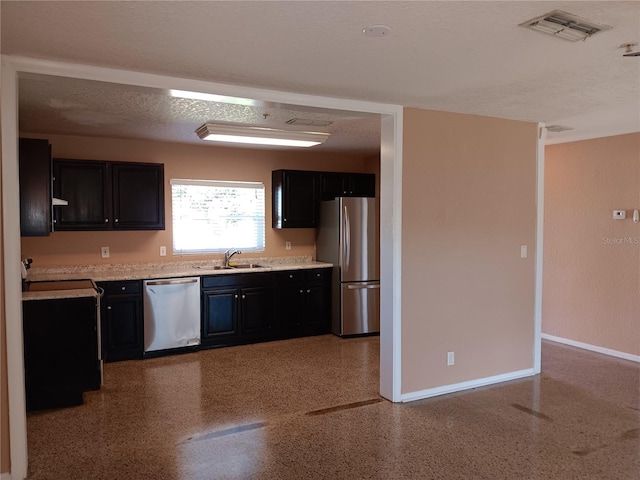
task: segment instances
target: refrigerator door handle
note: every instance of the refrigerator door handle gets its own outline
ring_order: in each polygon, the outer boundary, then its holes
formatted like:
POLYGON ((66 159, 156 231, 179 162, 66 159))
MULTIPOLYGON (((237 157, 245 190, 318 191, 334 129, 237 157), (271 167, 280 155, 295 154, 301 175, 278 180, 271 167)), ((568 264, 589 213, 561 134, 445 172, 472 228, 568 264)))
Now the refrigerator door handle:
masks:
POLYGON ((345 259, 344 266, 347 267, 350 263, 350 252, 351 248, 350 243, 350 224, 348 210, 346 204, 343 208, 343 214, 344 226, 343 230, 344 242, 343 248, 344 248, 345 259))
POLYGON ((347 287, 349 289, 380 289, 380 284, 371 284, 367 285, 353 284, 348 284, 347 287))

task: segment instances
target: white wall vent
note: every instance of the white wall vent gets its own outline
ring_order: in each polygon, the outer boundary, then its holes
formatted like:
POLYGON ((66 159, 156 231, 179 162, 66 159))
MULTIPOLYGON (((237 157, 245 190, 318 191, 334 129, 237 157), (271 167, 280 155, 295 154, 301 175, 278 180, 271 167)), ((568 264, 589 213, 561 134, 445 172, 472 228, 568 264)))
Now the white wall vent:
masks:
POLYGON ((613 27, 587 20, 583 18, 560 10, 553 11, 520 24, 520 26, 534 30, 573 42, 580 40, 584 40, 602 31, 610 30, 613 27))

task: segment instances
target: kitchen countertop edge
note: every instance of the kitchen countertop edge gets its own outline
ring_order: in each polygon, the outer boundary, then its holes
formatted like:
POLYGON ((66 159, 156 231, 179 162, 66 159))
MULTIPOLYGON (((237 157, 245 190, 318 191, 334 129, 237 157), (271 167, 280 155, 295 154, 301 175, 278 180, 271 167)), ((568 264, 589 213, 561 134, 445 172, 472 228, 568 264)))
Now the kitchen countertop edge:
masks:
POLYGON ((27 301, 61 299, 75 298, 92 297, 97 298, 100 294, 95 290, 90 288, 88 289, 82 289, 62 290, 50 291, 28 292, 22 292, 22 300, 27 301))
MULTIPOLYGON (((157 279, 164 278, 175 278, 195 276, 199 277, 217 275, 241 274, 265 272, 322 268, 332 268, 333 264, 324 262, 311 261, 298 263, 282 263, 266 264, 257 268, 242 268, 223 270, 208 269, 206 265, 194 266, 167 266, 161 269, 153 268, 148 269, 135 267, 131 269, 121 268, 111 270, 107 269, 91 271, 73 269, 58 271, 54 273, 41 272, 30 274, 27 281, 35 281, 77 280, 89 278, 96 282, 157 279)), ((51 292, 23 292, 23 300, 25 294, 48 293, 51 292)))

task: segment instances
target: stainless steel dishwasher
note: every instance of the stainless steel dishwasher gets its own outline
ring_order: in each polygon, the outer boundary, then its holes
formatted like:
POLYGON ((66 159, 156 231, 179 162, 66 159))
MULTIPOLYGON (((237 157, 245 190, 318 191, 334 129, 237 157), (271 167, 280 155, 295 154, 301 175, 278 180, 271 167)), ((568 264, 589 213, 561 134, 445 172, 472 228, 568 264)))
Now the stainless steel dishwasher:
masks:
POLYGON ((157 279, 144 281, 144 353, 172 349, 196 346, 200 344, 200 281, 199 277, 157 279))

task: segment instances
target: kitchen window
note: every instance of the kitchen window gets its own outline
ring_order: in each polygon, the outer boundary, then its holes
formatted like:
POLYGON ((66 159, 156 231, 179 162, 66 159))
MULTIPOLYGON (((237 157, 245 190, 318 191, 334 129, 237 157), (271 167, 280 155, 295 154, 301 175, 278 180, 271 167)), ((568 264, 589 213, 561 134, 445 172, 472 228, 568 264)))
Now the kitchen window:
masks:
POLYGON ((230 248, 238 248, 245 252, 259 252, 265 249, 265 193, 264 184, 259 182, 239 182, 204 180, 171 179, 173 236, 173 254, 198 253, 212 253, 223 252, 230 248))

